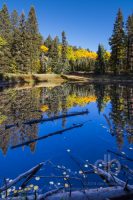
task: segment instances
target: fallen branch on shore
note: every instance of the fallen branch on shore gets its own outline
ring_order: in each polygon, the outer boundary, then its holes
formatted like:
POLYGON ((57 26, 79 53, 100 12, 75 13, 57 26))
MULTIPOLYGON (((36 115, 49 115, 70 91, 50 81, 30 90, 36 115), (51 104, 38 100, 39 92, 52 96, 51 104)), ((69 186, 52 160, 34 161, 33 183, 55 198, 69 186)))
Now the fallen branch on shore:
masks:
MULTIPOLYGON (((43 118, 39 119, 35 119, 25 122, 21 123, 25 125, 30 125, 34 124, 47 122, 56 120, 64 118, 69 118, 70 117, 82 115, 90 113, 89 112, 87 109, 86 111, 76 112, 68 114, 64 114, 59 116, 55 116, 48 118, 41 119, 43 118)), ((16 124, 8 125, 5 126, 5 129, 10 129, 10 128, 18 126, 17 122, 16 124)))
POLYGON ((20 144, 10 147, 13 149, 24 146, 24 145, 28 145, 37 141, 42 140, 55 135, 62 134, 65 132, 73 129, 82 127, 84 124, 85 123, 81 123, 81 124, 74 125, 68 128, 67 128, 54 132, 48 134, 34 139, 20 144))

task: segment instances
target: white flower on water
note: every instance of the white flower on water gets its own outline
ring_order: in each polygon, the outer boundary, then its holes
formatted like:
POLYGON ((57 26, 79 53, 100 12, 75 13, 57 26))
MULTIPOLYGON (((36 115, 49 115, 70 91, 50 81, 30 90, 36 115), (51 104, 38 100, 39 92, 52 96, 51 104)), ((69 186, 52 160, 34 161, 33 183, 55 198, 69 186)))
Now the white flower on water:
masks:
POLYGON ((88 168, 88 165, 86 164, 83 166, 86 168, 88 168))
POLYGON ((35 180, 38 181, 40 180, 40 177, 36 177, 35 180))
POLYGON ((65 187, 66 188, 70 187, 69 186, 66 182, 65 187))
POLYGON ((34 186, 34 189, 35 191, 39 189, 39 187, 38 186, 34 186))
POLYGON ((99 164, 99 167, 102 167, 102 164, 99 164))
POLYGON ((54 185, 54 182, 52 181, 49 182, 50 185, 54 185))

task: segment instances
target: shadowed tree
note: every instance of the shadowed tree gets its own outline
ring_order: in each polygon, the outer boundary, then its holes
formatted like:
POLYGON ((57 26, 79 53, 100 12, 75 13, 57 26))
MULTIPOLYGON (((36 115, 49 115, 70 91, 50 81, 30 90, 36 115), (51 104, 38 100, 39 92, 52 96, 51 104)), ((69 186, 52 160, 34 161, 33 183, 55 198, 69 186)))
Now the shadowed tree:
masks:
POLYGON ((40 65, 39 57, 41 52, 40 51, 40 47, 42 43, 42 38, 39 32, 38 27, 37 19, 35 10, 33 6, 32 6, 28 15, 27 26, 27 27, 29 38, 30 44, 29 42, 30 52, 30 60, 31 66, 30 71, 31 73, 36 72, 38 72, 39 71, 41 66, 40 65))
POLYGON ((127 30, 127 71, 130 72, 128 73, 133 72, 133 13, 132 15, 128 17, 127 24, 127 28, 126 26, 127 30))
POLYGON ((4 73, 7 72, 9 72, 9 68, 11 60, 11 50, 10 52, 11 48, 11 26, 9 13, 6 5, 4 4, 1 11, 0 12, 0 36, 7 41, 6 46, 5 44, 3 49, 2 47, 0 50, 0 71, 4 73))
POLYGON ((106 52, 103 45, 99 44, 97 54, 96 65, 95 72, 98 74, 105 74, 105 54, 106 52))
POLYGON ((114 28, 112 36, 109 43, 111 47, 111 57, 110 61, 111 61, 112 70, 114 73, 115 74, 119 74, 120 72, 125 70, 126 56, 126 39, 125 35, 124 28, 123 16, 121 10, 119 9, 114 26, 114 28))

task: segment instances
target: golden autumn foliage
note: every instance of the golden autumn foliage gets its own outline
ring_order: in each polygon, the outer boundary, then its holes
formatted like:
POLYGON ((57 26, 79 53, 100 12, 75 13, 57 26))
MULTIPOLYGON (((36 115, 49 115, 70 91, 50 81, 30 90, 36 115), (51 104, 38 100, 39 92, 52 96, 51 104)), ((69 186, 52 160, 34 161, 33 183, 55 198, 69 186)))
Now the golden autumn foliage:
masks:
POLYGON ((67 102, 67 107, 70 108, 74 106, 74 105, 78 105, 83 106, 89 103, 96 102, 97 99, 96 96, 77 96, 74 94, 69 96, 68 95, 67 102))
POLYGON ((7 116, 3 115, 0 115, 0 124, 2 124, 5 120, 6 122, 7 116))
POLYGON ((46 105, 42 105, 40 109, 42 112, 45 112, 50 108, 46 105))
POLYGON ((109 60, 111 56, 111 53, 107 51, 106 51, 104 56, 105 60, 109 60))
POLYGON ((48 49, 45 45, 41 45, 40 50, 41 48, 41 52, 42 50, 45 54, 48 50, 48 49))
POLYGON ((74 54, 75 54, 76 59, 88 58, 96 60, 97 56, 97 53, 95 52, 90 52, 84 49, 78 49, 80 50, 76 50, 74 54))
MULTIPOLYGON (((73 61, 78 59, 87 58, 91 59, 96 60, 97 56, 97 53, 95 52, 90 52, 92 51, 89 52, 88 50, 84 49, 73 50, 73 47, 72 46, 68 46, 67 49, 67 59, 69 60, 73 60, 73 61)), ((62 47, 61 45, 58 46, 59 54, 60 55, 61 55, 61 51, 62 47)))

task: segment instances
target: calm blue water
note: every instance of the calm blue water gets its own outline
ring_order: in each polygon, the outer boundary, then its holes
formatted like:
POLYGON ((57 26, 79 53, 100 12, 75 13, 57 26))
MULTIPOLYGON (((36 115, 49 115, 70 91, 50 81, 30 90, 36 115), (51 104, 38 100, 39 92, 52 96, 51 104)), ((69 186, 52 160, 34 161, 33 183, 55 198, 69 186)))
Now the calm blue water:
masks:
MULTIPOLYGON (((53 88, 31 88, 33 89, 13 88, 1 89, 0 94, 0 149, 0 169, 1 185, 4 178, 14 179, 15 177, 31 168, 41 162, 52 161, 53 164, 59 167, 67 167, 62 172, 47 162, 45 167, 37 174, 45 176, 52 176, 65 175, 64 172, 72 176, 83 178, 83 175, 79 173, 83 169, 89 171, 88 162, 93 164, 98 160, 104 160, 104 156, 108 154, 107 150, 118 152, 133 159, 133 87, 125 85, 99 85, 93 84, 89 85, 77 84, 66 84, 53 88), (14 149, 11 149, 11 146, 16 145, 61 129, 66 128, 78 123, 85 123, 82 127, 65 132, 60 135, 56 135, 32 144, 14 149), (31 125, 25 125, 22 123, 33 119, 37 119, 60 115, 64 113, 71 113, 80 111, 84 111, 88 109, 89 113, 85 115, 76 116, 68 118, 55 120, 48 122, 31 125), (8 129, 4 126, 18 123, 18 125, 8 129)), ((34 179, 29 182, 46 190, 58 187, 61 184, 66 184, 64 180, 57 178, 49 178, 42 178, 38 181, 34 179)), ((88 178, 84 180, 91 187, 102 186, 103 182, 98 176, 88 175, 88 178)), ((121 165, 128 165, 128 167, 132 168, 132 162, 110 153, 111 159, 117 158, 121 165)), ((132 182, 132 178, 130 174, 125 175, 123 170, 117 175, 127 181, 127 177, 131 179, 130 182, 132 182)), ((72 188, 84 187, 83 186, 80 181, 72 180, 72 188)))

